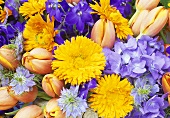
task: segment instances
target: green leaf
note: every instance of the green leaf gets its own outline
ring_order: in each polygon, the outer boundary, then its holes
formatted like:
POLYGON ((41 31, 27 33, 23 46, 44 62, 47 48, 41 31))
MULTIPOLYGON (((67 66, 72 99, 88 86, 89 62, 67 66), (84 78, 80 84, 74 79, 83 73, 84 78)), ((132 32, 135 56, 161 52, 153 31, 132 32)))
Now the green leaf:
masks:
POLYGON ((160 3, 164 6, 166 7, 164 8, 170 8, 168 5, 169 2, 170 4, 170 0, 160 0, 160 3))

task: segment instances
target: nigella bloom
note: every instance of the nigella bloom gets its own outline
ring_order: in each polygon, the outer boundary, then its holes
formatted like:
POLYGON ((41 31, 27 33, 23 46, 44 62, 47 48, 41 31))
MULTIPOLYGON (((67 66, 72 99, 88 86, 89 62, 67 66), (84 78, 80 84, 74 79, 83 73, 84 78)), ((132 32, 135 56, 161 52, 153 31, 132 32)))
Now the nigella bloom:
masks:
POLYGON ((61 90, 61 95, 59 99, 58 100, 58 105, 61 109, 62 110, 64 111, 62 112, 66 112, 66 117, 72 116, 73 118, 77 118, 76 117, 81 115, 82 113, 86 111, 86 108, 88 108, 86 100, 80 97, 78 97, 78 92, 79 86, 73 87, 75 86, 71 86, 70 89, 65 89, 63 88, 62 92, 61 90))
POLYGON ((129 3, 133 0, 111 0, 111 5, 112 5, 117 8, 124 17, 126 17, 130 15, 131 14, 131 10, 132 8, 129 3))
POLYGON ((51 17, 54 16, 57 21, 60 22, 61 22, 62 19, 61 16, 62 15, 59 9, 59 5, 57 0, 47 0, 46 5, 46 10, 48 14, 49 12, 50 19, 51 21, 51 17))
POLYGON ((131 94, 134 98, 135 102, 134 102, 136 106, 139 105, 141 105, 141 103, 149 99, 149 96, 153 96, 156 92, 159 92, 159 86, 157 84, 151 83, 150 84, 149 79, 143 78, 138 78, 135 82, 135 84, 134 82, 135 87, 131 92, 131 94))
POLYGON ((76 27, 78 31, 83 32, 85 23, 89 24, 87 25, 92 25, 93 23, 93 19, 90 13, 92 11, 87 2, 83 1, 80 1, 75 7, 71 8, 70 13, 69 11, 66 17, 66 21, 67 23, 72 25, 76 24, 76 27))
POLYGON ((30 74, 28 70, 23 67, 18 67, 16 70, 16 74, 15 72, 14 77, 11 81, 9 86, 13 87, 11 89, 16 93, 14 94, 19 95, 25 92, 27 92, 31 91, 33 86, 37 84, 33 81, 34 75, 35 74, 30 74))

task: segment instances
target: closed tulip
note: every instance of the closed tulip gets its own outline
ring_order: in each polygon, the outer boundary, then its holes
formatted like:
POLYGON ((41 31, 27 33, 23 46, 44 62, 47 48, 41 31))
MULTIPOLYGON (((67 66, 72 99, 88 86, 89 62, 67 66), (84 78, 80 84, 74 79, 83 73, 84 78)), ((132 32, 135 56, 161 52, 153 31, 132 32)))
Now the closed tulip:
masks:
POLYGON ((65 118, 65 113, 64 113, 60 110, 60 106, 59 108, 57 101, 57 98, 54 98, 52 99, 47 103, 45 108, 44 111, 44 116, 47 118, 65 118))
POLYGON ((139 35, 140 33, 140 28, 142 21, 144 21, 149 12, 149 10, 144 10, 140 11, 140 12, 138 16, 135 20, 134 22, 133 20, 133 23, 131 25, 132 30, 135 36, 139 35))
POLYGON ((157 7, 158 3, 159 5, 160 0, 136 0, 135 5, 137 10, 151 10, 156 7, 157 7))
POLYGON ((38 92, 38 90, 36 86, 33 86, 32 91, 22 93, 21 95, 16 95, 14 92, 14 91, 9 88, 9 90, 8 90, 10 95, 14 98, 21 102, 27 103, 32 102, 36 99, 38 92))
POLYGON ((30 51, 31 52, 26 52, 23 56, 22 60, 22 64, 29 70, 32 72, 39 74, 47 74, 52 72, 51 64, 52 60, 52 52, 48 52, 46 49, 40 48, 36 48, 30 51))
POLYGON ((18 101, 19 100, 17 100, 10 96, 7 90, 9 88, 5 87, 0 87, 0 110, 6 110, 11 108, 15 106, 18 101))
POLYGON ((114 44, 115 40, 115 29, 113 23, 111 21, 102 19, 99 19, 94 25, 92 29, 91 35, 91 39, 95 42, 99 44, 103 47, 112 48, 114 44))
POLYGON ((60 92, 61 90, 64 86, 64 82, 59 80, 58 80, 56 76, 52 74, 48 74, 44 76, 42 81, 42 85, 43 89, 47 94, 48 95, 52 97, 56 97, 57 96, 55 95, 60 96, 60 92))
MULTIPOLYGON (((162 78, 162 85, 164 93, 165 93, 170 92, 170 72, 166 73, 165 73, 162 78)), ((169 105, 170 103, 170 93, 169 93, 168 97, 169 105)))
POLYGON ((165 25, 167 23, 169 11, 162 6, 158 6, 160 7, 155 8, 149 12, 145 19, 142 23, 140 29, 140 36, 143 35, 148 35, 152 37, 159 33, 165 25))
POLYGON ((79 3, 80 0, 66 0, 67 3, 72 3, 70 4, 77 3, 75 4, 79 3))
POLYGON ((2 46, 0 49, 0 64, 6 68, 8 69, 15 70, 18 66, 19 62, 16 58, 16 54, 14 49, 6 48, 9 46, 4 45, 6 46, 2 46))
POLYGON ((29 105, 31 106, 27 106, 25 107, 20 109, 14 117, 15 118, 44 118, 43 112, 41 108, 42 107, 40 107, 36 105, 29 105))

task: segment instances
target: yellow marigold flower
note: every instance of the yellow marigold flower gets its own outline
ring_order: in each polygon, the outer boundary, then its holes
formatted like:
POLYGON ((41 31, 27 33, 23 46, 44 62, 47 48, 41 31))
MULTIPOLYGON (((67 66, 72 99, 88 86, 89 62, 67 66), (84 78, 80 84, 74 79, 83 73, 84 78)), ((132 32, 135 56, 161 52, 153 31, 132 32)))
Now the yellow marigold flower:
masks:
POLYGON ((12 15, 12 11, 6 7, 5 6, 3 11, 2 7, 0 7, 0 22, 4 22, 7 17, 11 15, 12 15))
POLYGON ((71 83, 71 85, 79 85, 84 82, 91 80, 91 78, 99 78, 102 72, 100 71, 104 70, 106 60, 105 62, 105 58, 104 55, 102 52, 102 47, 96 43, 95 43, 90 39, 86 37, 80 36, 75 37, 77 38, 72 38, 71 41, 66 40, 65 44, 61 45, 54 51, 56 60, 55 59, 52 63, 52 68, 54 71, 54 75, 56 75, 57 76, 59 80, 65 80, 65 83, 71 83))
POLYGON ((29 51, 34 48, 39 47, 47 49, 49 51, 50 51, 54 48, 53 47, 55 44, 53 37, 55 36, 54 25, 54 21, 50 22, 49 18, 47 18, 47 22, 45 22, 42 18, 40 14, 36 14, 35 16, 30 17, 30 18, 27 23, 26 22, 25 28, 23 32, 23 36, 25 40, 24 43, 24 47, 25 51, 29 51))
POLYGON ((105 76, 98 81, 98 86, 94 89, 92 91, 93 93, 89 99, 89 102, 91 102, 90 107, 97 111, 97 112, 100 117, 109 118, 119 118, 124 117, 126 116, 128 112, 132 111, 133 107, 132 105, 134 101, 132 96, 130 96, 131 91, 133 88, 133 87, 129 81, 125 78, 124 80, 120 81, 120 76, 118 75, 113 74, 111 75, 105 76))
POLYGON ((101 20, 102 19, 106 19, 112 21, 116 30, 117 36, 118 38, 122 39, 126 39, 128 35, 133 35, 133 33, 131 29, 130 29, 128 24, 128 20, 124 18, 118 10, 115 9, 117 8, 110 6, 110 0, 100 0, 100 5, 96 2, 95 1, 95 5, 91 4, 90 5, 91 8, 97 12, 93 12, 91 13, 100 15, 101 20))
POLYGON ((28 19, 27 18, 32 16, 33 15, 37 13, 43 14, 43 12, 45 9, 45 4, 46 0, 28 0, 28 2, 24 2, 22 6, 20 6, 19 11, 20 14, 22 14, 22 16, 27 16, 24 18, 28 19))
POLYGON ((3 4, 5 2, 2 0, 0 0, 0 4, 3 4))

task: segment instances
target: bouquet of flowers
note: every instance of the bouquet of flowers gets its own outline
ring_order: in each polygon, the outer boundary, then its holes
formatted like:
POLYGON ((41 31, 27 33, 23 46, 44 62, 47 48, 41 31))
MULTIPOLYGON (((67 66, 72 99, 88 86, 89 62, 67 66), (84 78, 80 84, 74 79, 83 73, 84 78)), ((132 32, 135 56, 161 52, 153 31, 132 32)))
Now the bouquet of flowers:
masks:
POLYGON ((166 118, 170 117, 170 43, 170 0, 77 0, 0 0, 0 118, 166 118))

